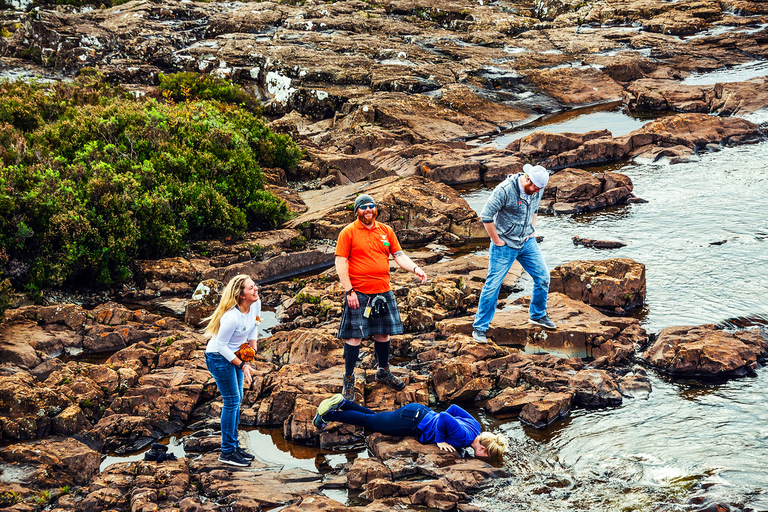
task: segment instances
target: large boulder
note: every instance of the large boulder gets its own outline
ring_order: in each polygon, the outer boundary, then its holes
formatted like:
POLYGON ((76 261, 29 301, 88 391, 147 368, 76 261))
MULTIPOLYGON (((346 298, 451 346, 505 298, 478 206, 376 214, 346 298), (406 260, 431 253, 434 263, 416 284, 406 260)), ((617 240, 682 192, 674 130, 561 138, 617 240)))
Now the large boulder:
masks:
POLYGON ((559 265, 550 272, 550 292, 562 293, 573 299, 581 301, 595 307, 623 311, 633 309, 643 305, 646 295, 645 265, 634 261, 628 258, 613 258, 608 260, 586 261, 576 260, 559 265))
POLYGON ((309 207, 308 212, 287 223, 287 227, 309 226, 312 239, 337 239, 341 230, 356 218, 352 210, 355 197, 362 192, 373 196, 378 206, 378 221, 389 225, 393 228, 401 243, 424 244, 437 240, 450 244, 488 237, 477 216, 458 192, 447 186, 421 177, 403 178, 387 177, 371 182, 365 187, 353 184, 327 190, 306 192, 302 196, 309 207))
POLYGON ((46 439, 14 444, 0 450, 0 472, 3 476, 4 493, 15 492, 22 498, 37 498, 44 492, 48 492, 66 486, 74 489, 87 485, 98 472, 101 459, 101 454, 73 438, 51 437, 46 439))
POLYGON ((0 426, 0 435, 3 439, 20 440, 35 438, 52 434, 54 418, 67 409, 72 403, 68 397, 61 392, 40 385, 36 378, 26 372, 20 372, 13 375, 3 375, 0 379, 0 426))
POLYGON ((616 406, 621 405, 622 401, 622 396, 616 383, 612 375, 603 370, 595 369, 584 369, 572 376, 570 380, 570 385, 574 391, 574 404, 586 408, 592 408, 616 406))
POLYGON ((190 301, 186 304, 185 313, 185 322, 193 326, 198 327, 203 326, 203 319, 211 315, 218 305, 225 285, 220 281, 213 279, 209 279, 199 283, 193 293, 190 301))
POLYGON ((649 364, 671 375, 693 377, 719 377, 740 376, 752 372, 756 368, 758 360, 764 359, 768 353, 768 337, 762 330, 743 330, 732 333, 718 328, 712 325, 668 327, 662 330, 655 341, 641 356, 649 364))
POLYGON ((625 175, 618 173, 603 173, 594 175, 584 170, 567 168, 553 174, 543 193, 543 197, 539 207, 539 212, 546 213, 571 214, 592 211, 627 202, 636 199, 632 193, 633 187, 631 179, 625 175))

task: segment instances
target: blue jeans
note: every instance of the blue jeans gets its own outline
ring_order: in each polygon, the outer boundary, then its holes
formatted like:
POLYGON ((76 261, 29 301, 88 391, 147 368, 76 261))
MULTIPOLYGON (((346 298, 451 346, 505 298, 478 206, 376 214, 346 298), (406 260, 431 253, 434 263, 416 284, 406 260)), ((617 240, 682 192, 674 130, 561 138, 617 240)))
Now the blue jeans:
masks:
POLYGON ((240 412, 240 406, 244 394, 243 390, 244 376, 243 371, 233 365, 218 353, 206 353, 206 365, 213 376, 223 400, 223 405, 221 413, 221 426, 222 440, 221 449, 223 453, 230 453, 238 448, 238 427, 240 412))
POLYGON ((387 435, 420 437, 422 433, 417 427, 423 418, 432 411, 426 406, 416 403, 410 403, 394 411, 381 412, 377 413, 353 402, 346 401, 339 410, 327 413, 324 417, 324 421, 335 421, 358 426, 362 426, 374 432, 379 432, 387 435))
POLYGON ((490 246, 488 274, 480 296, 478 307, 473 326, 475 330, 485 333, 489 326, 494 316, 501 286, 505 277, 516 259, 520 262, 524 270, 532 277, 534 284, 529 311, 529 317, 534 318, 540 318, 546 314, 546 306, 550 280, 550 275, 535 238, 531 236, 520 249, 514 249, 506 245, 500 247, 491 242, 490 246))

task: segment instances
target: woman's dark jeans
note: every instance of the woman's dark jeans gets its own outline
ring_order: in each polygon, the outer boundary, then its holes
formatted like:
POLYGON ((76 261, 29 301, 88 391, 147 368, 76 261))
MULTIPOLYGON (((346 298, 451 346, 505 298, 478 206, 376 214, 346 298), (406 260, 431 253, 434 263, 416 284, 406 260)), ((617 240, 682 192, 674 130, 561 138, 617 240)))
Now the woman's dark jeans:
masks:
POLYGON ((408 404, 394 411, 380 412, 378 413, 350 401, 346 401, 340 410, 330 412, 324 415, 323 419, 328 422, 335 421, 358 426, 362 426, 372 431, 395 436, 412 436, 418 438, 423 434, 417 427, 424 417, 432 411, 426 406, 415 403, 408 404))
POLYGON ((221 428, 222 438, 221 449, 223 453, 230 453, 238 448, 238 427, 240 412, 240 407, 243 397, 243 388, 244 376, 243 371, 233 365, 218 353, 206 353, 206 365, 213 376, 223 400, 223 405, 221 413, 221 428))

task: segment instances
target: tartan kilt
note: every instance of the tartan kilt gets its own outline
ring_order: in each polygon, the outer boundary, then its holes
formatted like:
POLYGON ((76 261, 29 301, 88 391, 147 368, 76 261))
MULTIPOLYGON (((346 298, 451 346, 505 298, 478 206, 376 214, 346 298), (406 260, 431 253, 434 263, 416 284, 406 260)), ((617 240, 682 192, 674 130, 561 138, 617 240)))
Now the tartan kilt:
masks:
POLYGON ((364 318, 363 314, 366 306, 376 295, 369 295, 355 291, 361 306, 356 309, 352 309, 345 303, 338 332, 336 337, 341 339, 360 338, 366 338, 373 335, 397 335, 403 333, 403 328, 394 294, 391 290, 381 294, 386 300, 387 311, 377 317, 364 318))

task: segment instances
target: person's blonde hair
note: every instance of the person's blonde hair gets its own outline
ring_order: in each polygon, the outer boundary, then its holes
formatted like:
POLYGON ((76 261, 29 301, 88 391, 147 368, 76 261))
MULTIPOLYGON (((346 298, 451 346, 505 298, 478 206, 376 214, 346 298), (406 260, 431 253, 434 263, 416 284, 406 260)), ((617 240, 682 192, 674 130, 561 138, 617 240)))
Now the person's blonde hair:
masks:
POLYGON ((489 432, 482 432, 478 437, 478 442, 485 447, 489 455, 493 457, 500 457, 508 448, 508 441, 504 435, 500 434, 496 434, 489 432))
POLYGON ((220 327, 220 323, 222 316, 236 305, 240 304, 240 295, 243 293, 245 280, 250 279, 250 276, 241 274, 236 276, 231 279, 224 289, 219 303, 217 307, 211 315, 201 320, 204 322, 209 322, 203 334, 206 338, 212 338, 217 335, 220 327))

